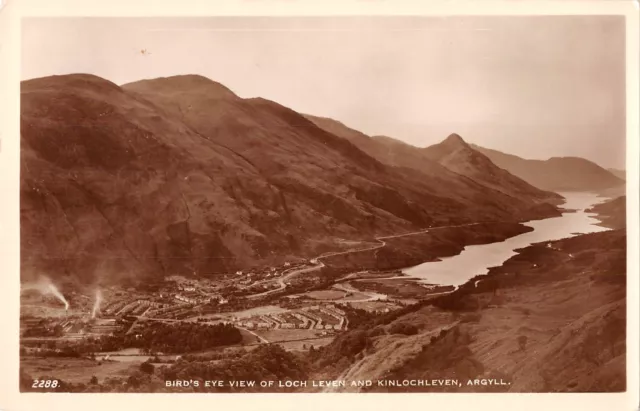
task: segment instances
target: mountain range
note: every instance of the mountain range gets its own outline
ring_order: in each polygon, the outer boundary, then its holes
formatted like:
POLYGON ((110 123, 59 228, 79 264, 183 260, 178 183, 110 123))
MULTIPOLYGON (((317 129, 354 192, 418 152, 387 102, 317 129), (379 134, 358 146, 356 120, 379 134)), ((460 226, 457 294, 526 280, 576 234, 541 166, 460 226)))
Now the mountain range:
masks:
POLYGON ((306 116, 272 101, 260 98, 243 99, 221 84, 200 76, 188 75, 139 81, 121 86, 90 74, 72 74, 24 81, 21 85, 21 252, 23 278, 43 274, 92 281, 102 277, 117 280, 155 278, 171 274, 217 275, 238 269, 281 263, 292 258, 313 256, 334 248, 341 239, 367 239, 380 235, 408 232, 430 226, 497 221, 524 221, 558 215, 559 194, 540 190, 499 168, 457 136, 450 137, 438 147, 420 150, 388 138, 373 138, 346 127, 306 116))
POLYGON ((438 186, 447 188, 449 192, 473 193, 477 190, 488 190, 492 198, 499 201, 501 207, 523 207, 523 204, 538 204, 543 203, 558 204, 562 202, 562 196, 555 193, 539 189, 501 169, 491 162, 488 158, 472 148, 457 134, 452 134, 440 143, 426 148, 418 148, 387 136, 376 136, 370 137, 350 128, 335 120, 307 115, 307 117, 326 130, 349 140, 365 152, 384 163, 392 166, 406 168, 416 171, 429 178, 438 179, 438 186))
POLYGON ((619 176, 625 172, 618 170, 613 172, 583 158, 577 157, 555 157, 545 160, 529 160, 513 155, 475 145, 470 145, 473 149, 483 154, 499 167, 541 189, 555 191, 599 191, 625 187, 624 177, 619 176))

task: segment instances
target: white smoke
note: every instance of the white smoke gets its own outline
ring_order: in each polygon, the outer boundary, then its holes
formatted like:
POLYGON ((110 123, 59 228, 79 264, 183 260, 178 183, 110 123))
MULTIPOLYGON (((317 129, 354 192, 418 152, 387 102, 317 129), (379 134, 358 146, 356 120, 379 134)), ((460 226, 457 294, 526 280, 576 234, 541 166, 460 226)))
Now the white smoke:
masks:
POLYGON ((69 304, 63 295, 48 277, 42 276, 40 280, 36 283, 28 283, 22 285, 22 290, 36 290, 44 295, 53 295, 61 301, 65 306, 65 310, 69 310, 69 304))
POLYGON ((96 314, 100 311, 100 306, 102 299, 102 294, 100 289, 96 289, 96 295, 91 317, 95 319, 96 314))
POLYGON ((65 310, 68 310, 69 306, 69 304, 63 295, 52 282, 49 285, 50 294, 51 293, 55 296, 62 302, 63 302, 65 306, 65 310))

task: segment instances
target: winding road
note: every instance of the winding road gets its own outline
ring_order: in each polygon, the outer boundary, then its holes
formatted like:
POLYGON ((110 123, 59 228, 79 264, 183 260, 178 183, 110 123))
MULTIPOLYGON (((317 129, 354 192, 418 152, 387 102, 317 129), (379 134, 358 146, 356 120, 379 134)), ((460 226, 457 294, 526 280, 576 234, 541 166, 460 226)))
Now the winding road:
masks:
POLYGON ((246 297, 250 299, 258 298, 277 292, 284 290, 287 286, 286 281, 287 280, 296 275, 308 272, 316 271, 324 267, 324 263, 320 262, 316 265, 311 267, 307 267, 299 269, 295 269, 283 276, 277 279, 278 285, 279 283, 279 288, 277 288, 256 294, 250 295, 246 297))
POLYGON ((236 324, 236 328, 238 328, 243 330, 253 335, 258 338, 258 339, 261 343, 265 343, 266 344, 270 342, 265 338, 248 329, 243 327, 238 327, 236 324))
POLYGON ((332 287, 348 293, 359 294, 367 296, 367 298, 363 299, 352 299, 344 298, 333 300, 323 300, 326 301, 331 301, 335 303, 353 303, 374 301, 383 300, 387 300, 387 296, 383 294, 376 293, 371 291, 361 290, 357 289, 348 283, 337 283, 332 287))
POLYGON ((349 254, 376 250, 384 247, 387 245, 384 240, 392 239, 428 233, 431 230, 447 228, 453 228, 471 226, 485 223, 469 223, 467 224, 453 225, 433 227, 412 232, 399 234, 375 237, 374 240, 380 243, 378 244, 364 248, 330 253, 326 253, 310 259, 310 261, 319 261, 315 266, 298 269, 294 269, 285 275, 277 279, 279 287, 274 289, 259 293, 246 296, 246 298, 251 299, 259 298, 264 296, 284 290, 287 286, 286 281, 299 274, 316 271, 326 266, 320 260, 336 256, 349 254))

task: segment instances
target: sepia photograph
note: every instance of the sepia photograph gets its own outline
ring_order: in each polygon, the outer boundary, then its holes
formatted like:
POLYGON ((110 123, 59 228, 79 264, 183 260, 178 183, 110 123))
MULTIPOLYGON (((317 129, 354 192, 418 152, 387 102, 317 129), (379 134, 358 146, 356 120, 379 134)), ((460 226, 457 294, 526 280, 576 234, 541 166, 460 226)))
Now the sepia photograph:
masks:
POLYGON ((19 390, 23 393, 314 393, 400 394, 405 393, 622 393, 628 391, 628 348, 627 207, 628 164, 626 19, 624 15, 529 15, 359 16, 24 17, 20 26, 19 191, 19 390))

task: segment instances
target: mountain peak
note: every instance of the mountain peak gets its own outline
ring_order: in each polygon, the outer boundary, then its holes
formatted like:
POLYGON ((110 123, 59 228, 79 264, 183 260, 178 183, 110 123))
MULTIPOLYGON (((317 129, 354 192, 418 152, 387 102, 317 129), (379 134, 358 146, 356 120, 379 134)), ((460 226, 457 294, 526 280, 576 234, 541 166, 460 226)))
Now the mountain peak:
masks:
POLYGON ((213 97, 238 98, 228 87, 201 75, 193 74, 186 75, 178 75, 142 80, 126 84, 122 86, 125 89, 142 92, 152 90, 157 93, 176 92, 194 92, 203 93, 213 97))
POLYGON ((453 144, 458 145, 462 145, 467 146, 467 143, 463 140, 461 136, 455 133, 451 133, 443 142, 443 143, 453 145, 453 144))
POLYGON ((95 75, 86 73, 71 73, 73 74, 55 75, 21 81, 21 89, 25 91, 47 88, 54 89, 64 89, 89 90, 101 92, 119 92, 121 87, 110 81, 95 75))

